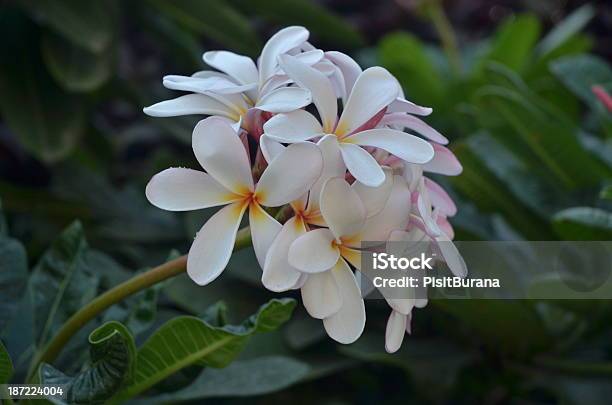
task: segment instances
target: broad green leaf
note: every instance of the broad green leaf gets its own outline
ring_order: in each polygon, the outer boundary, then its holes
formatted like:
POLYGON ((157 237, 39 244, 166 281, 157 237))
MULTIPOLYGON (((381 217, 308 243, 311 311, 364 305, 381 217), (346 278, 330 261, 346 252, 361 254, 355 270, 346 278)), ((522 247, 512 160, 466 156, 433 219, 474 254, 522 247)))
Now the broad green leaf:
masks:
POLYGON ((585 55, 569 56, 553 61, 550 65, 551 70, 562 83, 594 110, 604 112, 605 109, 592 92, 592 85, 599 85, 612 92, 612 68, 603 60, 596 56, 584 54, 585 55))
POLYGON ((46 162, 55 162, 65 157, 72 151, 83 131, 84 123, 83 104, 72 96, 65 93, 57 86, 46 71, 40 54, 38 34, 32 24, 19 14, 9 11, 0 11, 0 34, 3 40, 0 44, 0 51, 5 55, 12 55, 0 64, 0 109, 7 125, 28 151, 46 162))
POLYGON ((612 240, 612 213, 597 208, 585 207, 574 207, 562 211, 555 214, 553 221, 554 228, 560 236, 566 240, 612 240))
POLYGON ((92 52, 100 52, 110 44, 113 34, 113 7, 111 1, 103 0, 92 2, 87 2, 79 0, 42 0, 34 2, 22 0, 18 2, 36 19, 57 32, 73 43, 92 52))
POLYGON ((0 342, 0 384, 4 384, 8 382, 11 378, 13 374, 13 365, 9 354, 1 341, 0 342))
POLYGON ((181 401, 190 401, 216 397, 247 397, 272 393, 286 388, 300 381, 308 375, 310 368, 307 364, 289 357, 275 356, 270 356, 241 361, 237 361, 222 369, 206 368, 194 382, 187 387, 171 393, 147 398, 135 402, 145 404, 173 403, 181 401))
POLYGON ((257 54, 260 47, 260 43, 257 35, 246 18, 225 2, 218 0, 209 0, 205 2, 194 0, 175 0, 170 2, 162 0, 148 0, 148 4, 154 6, 157 10, 173 20, 181 27, 198 34, 206 36, 238 52, 253 55, 257 54))
POLYGON ((541 26, 536 17, 532 15, 520 15, 515 17, 511 17, 503 23, 496 33, 495 38, 492 43, 490 49, 481 62, 482 63, 493 61, 503 64, 516 71, 520 71, 527 63, 532 50, 540 34, 541 26))
POLYGON ((43 345, 68 318, 96 296, 100 276, 99 269, 93 269, 88 262, 86 253, 87 247, 82 227, 79 222, 75 222, 62 233, 42 257, 34 269, 30 278, 28 287, 32 294, 34 312, 36 340, 39 347, 43 345))
POLYGON ((49 33, 43 36, 41 44, 43 59, 51 74, 54 78, 65 90, 73 92, 86 92, 94 90, 103 85, 111 77, 115 56, 114 47, 110 46, 104 50, 97 53, 90 52, 73 44, 56 34, 49 33))
POLYGON ((562 21, 555 26, 540 42, 536 47, 536 51, 540 58, 546 57, 549 54, 558 48, 571 38, 581 31, 590 21, 595 15, 595 8, 590 4, 586 4, 574 11, 562 21))
POLYGON ((172 374, 190 365, 197 364, 215 367, 225 367, 240 353, 250 336, 256 333, 268 332, 276 329, 289 319, 295 305, 295 301, 290 299, 274 300, 269 302, 240 326, 231 326, 216 327, 207 323, 200 318, 189 316, 176 317, 162 326, 148 339, 138 351, 136 365, 134 381, 115 396, 117 401, 128 399, 144 391, 172 374))
POLYGON ((302 25, 308 29, 318 41, 325 42, 344 48, 356 48, 363 45, 364 41, 359 32, 342 18, 333 14, 315 2, 304 0, 229 0, 237 7, 252 16, 258 16, 283 26, 296 25, 302 25))
POLYGON ((63 385, 66 397, 65 403, 69 404, 76 403, 96 403, 109 399, 124 383, 128 383, 132 377, 136 350, 131 332, 119 322, 108 322, 94 330, 89 337, 91 365, 87 368, 74 376, 68 376, 46 363, 42 364, 39 371, 39 376, 41 384, 56 385, 63 385))
POLYGON ((439 75, 426 53, 422 44, 416 37, 406 33, 397 33, 386 36, 380 43, 378 49, 381 64, 397 77, 405 90, 409 98, 419 104, 439 106, 443 101, 445 91, 444 86, 444 78, 439 75))
POLYGON ((22 244, 18 241, 4 236, 0 236, 0 331, 3 330, 16 311, 25 288, 28 275, 27 258, 26 252, 22 244))

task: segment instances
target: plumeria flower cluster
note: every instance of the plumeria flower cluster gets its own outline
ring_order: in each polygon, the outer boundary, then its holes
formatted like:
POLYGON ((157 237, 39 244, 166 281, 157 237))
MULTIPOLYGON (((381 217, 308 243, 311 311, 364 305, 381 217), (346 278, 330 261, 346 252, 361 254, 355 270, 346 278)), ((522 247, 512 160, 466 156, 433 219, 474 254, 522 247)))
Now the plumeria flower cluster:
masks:
MULTIPOLYGON (((465 263, 452 243, 454 233, 448 219, 458 211, 453 201, 440 185, 424 175, 430 173, 454 176, 461 172, 462 166, 446 146, 447 139, 419 118, 433 111, 405 99, 398 81, 384 68, 374 67, 364 70, 350 57, 340 52, 322 52, 308 43, 309 33, 305 28, 293 26, 279 31, 265 45, 256 63, 247 57, 224 51, 205 52, 203 60, 217 70, 197 72, 191 76, 166 76, 163 82, 166 87, 191 93, 144 108, 145 113, 154 116, 174 116, 192 114, 207 116, 194 127, 192 142, 193 151, 204 171, 184 168, 169 168, 154 176, 147 186, 146 195, 151 203, 165 210, 182 211, 221 207, 202 227, 188 252, 187 273, 197 284, 207 285, 222 273, 231 257, 239 227, 247 210, 253 247, 262 272, 262 284, 271 291, 280 292, 299 289, 304 306, 311 316, 321 320, 329 336, 340 343, 352 343, 363 333, 366 318, 364 301, 359 282, 364 241, 376 241, 383 245, 388 241, 428 242, 453 273, 462 277, 468 274, 465 263)), ((406 298, 386 299, 391 311, 387 326, 385 347, 390 353, 399 349, 405 333, 409 333, 412 309, 426 305, 427 301, 407 291, 406 298)))

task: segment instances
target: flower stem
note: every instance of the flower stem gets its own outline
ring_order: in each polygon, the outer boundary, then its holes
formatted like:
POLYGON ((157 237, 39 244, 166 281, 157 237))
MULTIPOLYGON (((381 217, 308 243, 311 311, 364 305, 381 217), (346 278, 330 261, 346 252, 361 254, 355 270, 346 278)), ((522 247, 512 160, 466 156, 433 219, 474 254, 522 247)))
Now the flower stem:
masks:
MULTIPOLYGON (((136 293, 163 281, 183 273, 186 268, 187 254, 164 263, 150 270, 135 276, 98 296, 70 317, 62 326, 57 333, 35 357, 31 364, 26 381, 30 381, 41 363, 53 361, 75 333, 79 331, 86 323, 111 306, 136 293)), ((246 227, 239 230, 234 247, 234 251, 247 247, 251 242, 250 227, 246 227)))
POLYGON ((459 74, 462 68, 460 55, 457 43, 456 36, 443 8, 441 1, 437 0, 432 2, 428 5, 427 9, 429 16, 440 38, 441 42, 450 64, 455 73, 459 74))

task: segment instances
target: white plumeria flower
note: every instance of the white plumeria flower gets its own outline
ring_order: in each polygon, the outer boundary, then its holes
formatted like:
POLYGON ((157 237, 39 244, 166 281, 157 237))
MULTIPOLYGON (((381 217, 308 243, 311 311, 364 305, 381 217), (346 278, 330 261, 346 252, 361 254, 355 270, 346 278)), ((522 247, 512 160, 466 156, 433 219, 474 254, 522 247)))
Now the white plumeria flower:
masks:
POLYGON ((360 74, 355 82, 339 119, 337 115, 337 99, 330 80, 322 73, 302 63, 294 57, 284 55, 279 57, 281 67, 298 85, 311 91, 313 102, 319 113, 321 123, 311 114, 301 109, 290 113, 276 115, 264 124, 264 133, 277 141, 289 143, 299 142, 327 135, 334 135, 339 147, 344 162, 351 174, 362 183, 369 186, 377 186, 384 182, 385 176, 381 167, 371 154, 362 147, 373 147, 383 149, 404 160, 412 163, 423 164, 432 159, 434 155, 433 147, 421 138, 394 129, 384 128, 362 130, 362 126, 396 100, 401 91, 398 82, 388 71, 379 67, 370 68, 360 74))
MULTIPOLYGON (((236 123, 249 123, 248 111, 255 109, 273 113, 290 112, 305 106, 312 101, 308 90, 296 87, 286 87, 289 82, 283 72, 279 70, 277 60, 278 56, 304 46, 310 34, 304 27, 292 26, 281 30, 271 37, 262 50, 257 67, 251 58, 226 51, 210 51, 203 54, 204 62, 220 71, 200 71, 191 76, 171 75, 164 77, 163 84, 169 89, 192 92, 194 93, 160 102, 144 109, 145 113, 151 116, 162 117, 197 114, 222 116, 236 123)), ((327 67, 328 63, 323 62, 323 51, 313 49, 294 55, 305 64, 327 67)))
POLYGON ((226 121, 215 117, 211 117, 199 122, 193 132, 193 149, 197 159, 207 173, 183 168, 173 168, 165 170, 153 177, 147 186, 146 195, 150 202, 160 208, 173 211, 184 211, 226 205, 209 219, 198 233, 189 251, 187 265, 187 273, 199 285, 208 284, 221 274, 230 259, 236 238, 236 234, 244 213, 249 208, 249 221, 254 249, 259 263, 263 267, 268 248, 280 230, 281 225, 261 207, 277 207, 287 204, 307 192, 319 177, 322 167, 322 156, 317 146, 310 143, 298 143, 290 146, 271 161, 255 186, 253 180, 247 152, 236 133, 226 121), (295 162, 308 162, 307 166, 299 165, 295 162))

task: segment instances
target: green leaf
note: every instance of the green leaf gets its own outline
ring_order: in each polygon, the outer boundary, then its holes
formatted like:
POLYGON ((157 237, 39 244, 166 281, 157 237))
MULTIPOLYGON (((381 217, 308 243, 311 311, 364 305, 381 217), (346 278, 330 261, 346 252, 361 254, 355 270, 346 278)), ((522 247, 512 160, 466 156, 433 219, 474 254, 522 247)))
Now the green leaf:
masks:
POLYGON ((20 0, 20 5, 26 9, 36 20, 41 22, 75 44, 82 47, 91 52, 99 52, 106 48, 112 40, 113 32, 113 8, 111 2, 103 0, 90 3, 79 0, 42 0, 34 2, 26 0, 20 0))
POLYGON ((260 310, 241 325, 217 327, 209 324, 198 318, 190 316, 183 316, 172 319, 158 329, 143 345, 138 351, 134 382, 115 396, 117 401, 128 399, 142 392, 174 373, 192 364, 197 364, 215 367, 226 367, 240 352, 252 334, 271 331, 276 329, 289 319, 295 306, 295 301, 291 299, 274 299, 260 308, 260 310))
POLYGON ((532 50, 540 34, 541 26, 537 18, 532 15, 520 15, 516 17, 511 17, 505 21, 497 31, 493 42, 488 52, 481 61, 481 68, 488 62, 494 61, 502 64, 516 71, 520 71, 527 63, 532 50))
POLYGON ((72 96, 65 94, 53 81, 44 68, 44 64, 41 59, 37 32, 23 16, 10 11, 0 11, 0 34, 4 39, 0 44, 0 51, 5 55, 12 55, 0 64, 0 109, 7 125, 28 151, 46 162, 55 162, 65 157, 72 151, 83 131, 84 119, 82 103, 72 96))
POLYGON ((553 225, 558 234, 566 240, 612 240, 612 213, 597 208, 585 207, 573 207, 554 214, 553 225))
POLYGON ((426 53, 422 44, 416 37, 406 33, 397 33, 385 36, 380 43, 378 49, 381 64, 397 77, 409 97, 416 102, 422 104, 439 106, 444 96, 444 78, 439 75, 426 53))
POLYGON ((50 33, 43 36, 41 43, 43 59, 51 74, 54 78, 65 90, 73 92, 86 92, 94 90, 103 85, 110 77, 112 73, 113 65, 115 59, 114 48, 110 46, 98 53, 93 53, 78 47, 61 37, 55 34, 50 33))
POLYGON ((6 349, 0 340, 0 384, 4 384, 10 381, 13 374, 13 367, 11 359, 6 349))
POLYGON ((34 269, 30 278, 28 287, 32 294, 34 311, 36 340, 40 348, 68 318, 96 296, 99 280, 99 269, 92 269, 88 261, 87 246, 82 227, 79 222, 75 222, 62 233, 42 257, 34 269))
POLYGON ((13 316, 14 315, 24 291, 28 274, 27 255, 23 246, 19 241, 4 236, 0 236, 0 331, 2 331, 13 316))
POLYGON ((91 366, 74 376, 68 376, 48 364, 43 363, 40 368, 39 375, 41 384, 56 385, 63 385, 66 397, 65 403, 97 403, 109 399, 124 383, 129 382, 132 377, 135 355, 136 351, 133 338, 129 330, 119 322, 108 322, 94 330, 89 337, 91 366))
POLYGON ((241 361, 237 361, 222 369, 216 369, 208 368, 203 371, 194 382, 187 387, 171 393, 153 397, 148 397, 135 403, 143 402, 147 404, 170 403, 182 401, 189 401, 215 397, 247 397, 272 393, 286 388, 300 381, 308 375, 310 368, 307 364, 289 357, 277 356, 269 356, 241 361))
POLYGON ((237 7, 252 16, 258 16, 283 26, 296 25, 302 25, 312 32, 318 41, 325 42, 344 48, 356 48, 364 45, 364 41, 359 32, 342 18, 333 14, 315 2, 304 0, 229 0, 237 7))
POLYGON ((612 185, 608 185, 602 189, 599 196, 601 199, 612 200, 612 185))
POLYGON ((182 27, 195 33, 206 36, 238 52, 255 55, 261 46, 257 35, 246 18, 225 2, 218 0, 209 0, 205 2, 194 0, 175 0, 171 1, 157 0, 148 0, 148 3, 182 27))
POLYGON ((562 21, 555 26, 540 42, 536 48, 536 52, 542 59, 565 43, 571 38, 581 31, 590 21, 595 15, 595 8, 590 4, 586 4, 574 11, 562 21))

